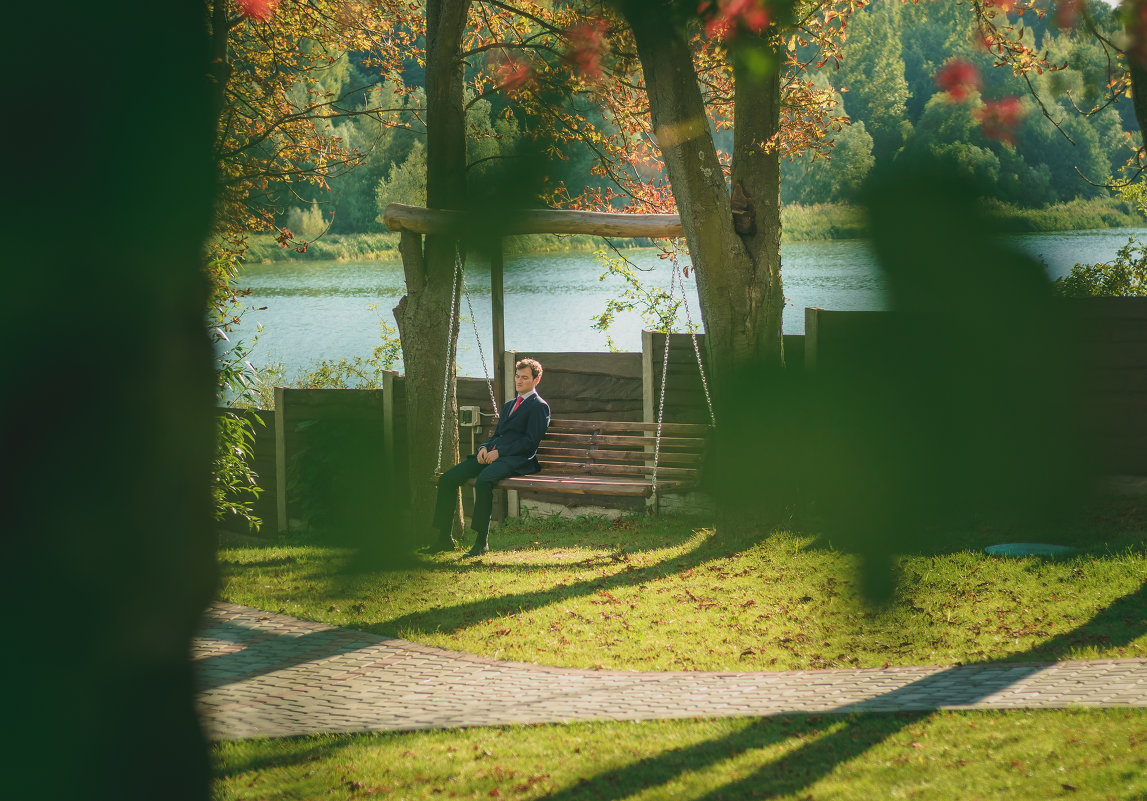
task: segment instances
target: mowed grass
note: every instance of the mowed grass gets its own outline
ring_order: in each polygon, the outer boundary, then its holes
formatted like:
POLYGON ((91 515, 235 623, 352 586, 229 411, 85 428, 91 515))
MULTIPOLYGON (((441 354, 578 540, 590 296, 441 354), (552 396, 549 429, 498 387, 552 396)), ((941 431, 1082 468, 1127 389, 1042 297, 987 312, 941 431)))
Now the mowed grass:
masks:
POLYGON ((777 531, 757 543, 731 549, 696 521, 678 519, 515 520, 491 535, 492 553, 477 560, 460 560, 460 552, 426 557, 418 568, 392 572, 358 570, 353 553, 324 545, 320 537, 295 536, 272 544, 225 547, 220 552, 223 600, 495 658, 559 666, 632 670, 780 670, 1077 658, 1147 656, 1147 506, 1141 499, 1101 507, 1075 530, 1056 539, 1082 549, 1068 558, 996 558, 983 555, 983 545, 1016 540, 1016 532, 971 531, 956 545, 920 547, 897 558, 902 581, 891 605, 869 609, 857 593, 857 559, 816 536, 777 531))
POLYGON ((721 799, 766 798, 784 800, 961 799, 1141 799, 1147 796, 1147 713, 1142 710, 1070 710, 909 714, 597 723, 227 742, 214 747, 215 799, 256 799, 554 799, 558 801, 632 799, 721 799))

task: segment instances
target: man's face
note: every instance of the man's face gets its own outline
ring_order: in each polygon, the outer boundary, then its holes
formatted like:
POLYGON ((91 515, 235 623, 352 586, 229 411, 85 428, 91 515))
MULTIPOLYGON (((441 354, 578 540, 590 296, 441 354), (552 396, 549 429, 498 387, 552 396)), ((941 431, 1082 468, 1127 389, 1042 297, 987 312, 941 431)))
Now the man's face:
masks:
POLYGON ((528 393, 540 382, 540 375, 538 379, 534 378, 531 371, 528 367, 519 368, 515 373, 515 385, 517 393, 521 395, 528 393))

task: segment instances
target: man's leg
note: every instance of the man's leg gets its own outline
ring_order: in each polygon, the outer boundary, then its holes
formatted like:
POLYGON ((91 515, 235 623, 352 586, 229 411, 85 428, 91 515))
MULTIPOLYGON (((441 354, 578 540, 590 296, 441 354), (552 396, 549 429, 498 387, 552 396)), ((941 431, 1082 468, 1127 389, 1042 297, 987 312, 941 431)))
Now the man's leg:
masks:
POLYGON ((491 516, 494 484, 513 473, 513 468, 499 460, 493 463, 485 466, 477 476, 475 484, 475 502, 471 524, 471 528, 476 531, 477 535, 474 547, 465 556, 476 556, 488 551, 488 533, 491 516))
POLYGON ((433 550, 451 550, 454 545, 451 532, 457 501, 459 487, 469 479, 479 474, 484 466, 478 463, 476 457, 470 456, 441 475, 438 481, 436 504, 433 519, 433 526, 440 534, 433 550))

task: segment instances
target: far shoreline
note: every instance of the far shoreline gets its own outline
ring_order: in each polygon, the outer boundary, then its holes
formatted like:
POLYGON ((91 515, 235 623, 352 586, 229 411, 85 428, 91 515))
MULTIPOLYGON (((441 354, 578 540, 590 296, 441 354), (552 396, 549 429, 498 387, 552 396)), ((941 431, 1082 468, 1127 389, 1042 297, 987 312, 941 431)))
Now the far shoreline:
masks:
MULTIPOLYGON (((1027 209, 989 200, 988 210, 1000 220, 1005 234, 1022 234, 1144 227, 1144 221, 1129 204, 1116 198, 1078 200, 1037 209, 1027 209)), ((281 247, 272 233, 255 233, 248 236, 245 263, 252 265, 291 261, 399 261, 398 234, 386 231, 323 235, 308 242, 304 253, 291 246, 281 247)), ((864 238, 867 232, 863 208, 845 204, 822 204, 807 206, 788 204, 782 208, 782 244, 790 244, 864 238)), ((594 252, 606 246, 603 239, 591 236, 532 235, 512 238, 506 249, 507 256, 535 253, 594 252)), ((610 244, 620 249, 654 246, 649 239, 613 239, 610 244)), ((306 239, 296 233, 297 240, 306 239)))

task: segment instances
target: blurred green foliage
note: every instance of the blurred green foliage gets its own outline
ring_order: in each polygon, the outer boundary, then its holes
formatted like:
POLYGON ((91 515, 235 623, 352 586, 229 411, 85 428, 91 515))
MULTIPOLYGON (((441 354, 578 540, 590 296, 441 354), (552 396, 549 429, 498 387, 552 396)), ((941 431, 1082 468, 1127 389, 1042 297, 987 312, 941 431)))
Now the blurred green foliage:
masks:
POLYGON ((1060 317, 1041 264, 1007 246, 998 235, 1002 229, 978 201, 984 189, 945 164, 924 160, 880 177, 866 197, 872 242, 889 287, 892 312, 874 315, 869 325, 821 356, 811 374, 747 366, 720 391, 722 410, 708 482, 732 520, 783 521, 795 510, 811 517, 834 545, 862 555, 861 586, 869 601, 884 602, 896 587, 893 554, 938 539, 954 520, 1044 526, 1048 537, 1068 521, 1086 481, 1083 452, 1068 421, 1076 414, 1070 326, 1060 317))

